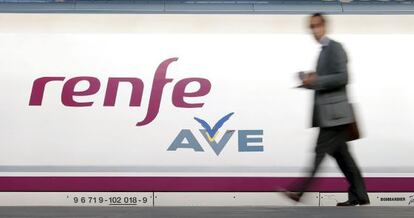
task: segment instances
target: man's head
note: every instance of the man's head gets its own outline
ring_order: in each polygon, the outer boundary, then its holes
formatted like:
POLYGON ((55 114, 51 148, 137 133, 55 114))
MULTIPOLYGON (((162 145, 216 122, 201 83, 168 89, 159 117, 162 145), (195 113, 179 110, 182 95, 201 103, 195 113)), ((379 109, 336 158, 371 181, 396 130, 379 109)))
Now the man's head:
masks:
POLYGON ((326 20, 323 14, 319 13, 316 13, 310 16, 310 21, 309 28, 310 28, 315 39, 318 41, 326 34, 326 20))

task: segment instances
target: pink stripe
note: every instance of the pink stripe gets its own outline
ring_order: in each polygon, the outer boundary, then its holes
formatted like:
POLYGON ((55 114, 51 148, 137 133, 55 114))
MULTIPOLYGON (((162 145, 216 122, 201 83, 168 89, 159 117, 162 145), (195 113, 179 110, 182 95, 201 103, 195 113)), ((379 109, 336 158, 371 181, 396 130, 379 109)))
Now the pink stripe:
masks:
MULTIPOLYGON (((254 191, 262 192, 267 191, 276 191, 282 188, 286 188, 293 183, 304 179, 303 178, 281 177, 184 177, 0 177, 0 191, 98 191, 141 191, 145 192, 158 191, 254 191)), ((368 191, 375 192, 407 192, 414 191, 414 178, 373 178, 365 178, 368 191)), ((348 185, 344 178, 333 178, 316 178, 313 186, 307 191, 327 191, 331 192, 338 191, 346 191, 348 185)))

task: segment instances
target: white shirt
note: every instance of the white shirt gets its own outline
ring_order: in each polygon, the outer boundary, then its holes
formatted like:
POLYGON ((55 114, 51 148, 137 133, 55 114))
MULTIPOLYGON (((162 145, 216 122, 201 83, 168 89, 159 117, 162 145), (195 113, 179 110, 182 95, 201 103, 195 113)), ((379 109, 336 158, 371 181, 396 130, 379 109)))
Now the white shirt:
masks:
POLYGON ((328 46, 328 45, 330 41, 330 39, 328 37, 324 36, 319 40, 319 42, 322 46, 323 47, 328 46))

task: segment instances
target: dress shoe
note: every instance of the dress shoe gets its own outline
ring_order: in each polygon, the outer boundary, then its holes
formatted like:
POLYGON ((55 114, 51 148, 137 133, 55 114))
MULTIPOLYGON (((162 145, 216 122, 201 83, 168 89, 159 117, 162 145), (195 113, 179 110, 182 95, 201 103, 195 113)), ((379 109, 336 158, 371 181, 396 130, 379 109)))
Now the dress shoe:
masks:
POLYGON ((336 205, 339 206, 353 206, 362 205, 360 206, 365 205, 369 205, 370 203, 370 201, 368 200, 355 200, 349 201, 349 200, 345 202, 341 202, 336 205))
POLYGON ((296 202, 299 202, 301 197, 298 193, 292 192, 283 192, 285 196, 296 202))
POLYGON ((348 201, 337 203, 337 206, 355 206, 359 204, 360 203, 356 200, 349 201, 348 199, 348 201))
POLYGON ((370 201, 368 200, 359 200, 358 202, 360 206, 367 205, 371 204, 370 203, 370 201))

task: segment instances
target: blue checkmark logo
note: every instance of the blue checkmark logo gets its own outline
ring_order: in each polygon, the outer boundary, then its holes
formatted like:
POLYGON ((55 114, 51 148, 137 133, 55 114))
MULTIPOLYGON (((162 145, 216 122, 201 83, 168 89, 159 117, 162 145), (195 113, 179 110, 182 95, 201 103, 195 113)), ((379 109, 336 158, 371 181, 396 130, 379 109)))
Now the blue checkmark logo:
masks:
POLYGON ((195 117, 194 118, 195 120, 201 124, 201 125, 206 131, 211 141, 214 140, 215 137, 219 129, 223 126, 225 122, 229 120, 230 118, 234 113, 235 112, 231 112, 223 117, 211 128, 211 127, 205 120, 195 117))

